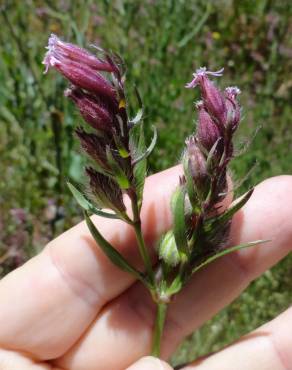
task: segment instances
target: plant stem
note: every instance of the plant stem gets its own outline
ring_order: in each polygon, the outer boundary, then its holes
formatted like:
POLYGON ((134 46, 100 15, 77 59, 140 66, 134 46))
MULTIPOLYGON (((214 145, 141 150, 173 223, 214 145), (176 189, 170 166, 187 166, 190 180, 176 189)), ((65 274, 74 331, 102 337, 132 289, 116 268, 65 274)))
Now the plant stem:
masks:
POLYGON ((137 239, 139 251, 144 263, 148 276, 153 287, 153 289, 155 285, 155 281, 154 274, 150 257, 146 247, 144 239, 142 233, 141 224, 140 220, 134 224, 133 227, 134 227, 137 239))
POLYGON ((157 305, 157 311, 155 323, 154 333, 152 347, 152 356, 159 357, 160 355, 161 341, 166 317, 167 309, 167 303, 158 302, 157 305))
POLYGON ((133 220, 132 224, 134 228, 138 244, 139 251, 142 259, 144 263, 146 270, 148 276, 153 289, 154 291, 155 289, 155 280, 154 271, 153 271, 151 259, 145 244, 144 238, 142 232, 141 219, 138 205, 136 192, 134 191, 129 194, 131 201, 132 204, 133 220))

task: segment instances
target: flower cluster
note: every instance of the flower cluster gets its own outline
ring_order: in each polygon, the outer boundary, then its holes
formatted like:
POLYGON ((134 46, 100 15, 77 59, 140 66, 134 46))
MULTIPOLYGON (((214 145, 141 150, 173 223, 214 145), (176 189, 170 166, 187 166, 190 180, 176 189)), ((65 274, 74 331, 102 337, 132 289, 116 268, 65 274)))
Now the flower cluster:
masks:
MULTIPOLYGON (((172 199, 172 206, 174 227, 172 232, 168 232, 162 240, 159 247, 160 258, 165 263, 170 264, 179 271, 186 271, 180 277, 180 284, 184 284, 188 279, 193 271, 225 248, 229 234, 231 218, 237 207, 225 211, 219 206, 227 194, 227 175, 228 165, 233 156, 233 135, 240 123, 240 106, 237 100, 240 90, 236 87, 227 87, 223 93, 210 81, 209 76, 217 77, 222 75, 224 69, 214 72, 209 71, 204 67, 197 70, 192 81, 185 86, 189 88, 199 87, 202 99, 195 104, 198 115, 198 121, 196 133, 189 137, 186 141, 186 147, 183 157, 184 174, 180 180, 180 184, 172 199), (180 211, 183 202, 184 212, 180 211)), ((243 202, 247 200, 252 193, 248 193, 243 202)))
POLYGON ((202 100, 196 103, 198 118, 197 132, 187 139, 182 161, 184 172, 171 199, 171 209, 173 216, 173 226, 161 238, 157 247, 159 259, 154 267, 143 234, 140 214, 143 198, 143 188, 146 175, 147 158, 156 144, 156 131, 149 147, 145 148, 143 128, 143 107, 137 91, 137 97, 140 108, 134 119, 128 119, 127 104, 124 85, 125 76, 120 59, 103 51, 101 58, 75 45, 61 41, 57 36, 52 35, 49 40, 48 50, 45 57, 46 73, 51 66, 64 76, 71 84, 64 95, 73 101, 84 120, 88 124, 87 128, 79 127, 75 131, 83 149, 89 156, 93 164, 84 170, 89 180, 90 197, 72 184, 68 184, 75 198, 83 209, 88 228, 100 248, 117 267, 131 274, 147 288, 158 307, 153 339, 152 353, 158 357, 167 306, 173 296, 179 292, 195 272, 225 254, 263 241, 259 241, 231 247, 227 243, 232 216, 247 202, 252 193, 252 189, 228 209, 223 209, 220 205, 228 193, 227 176, 229 162, 234 157, 233 136, 240 122, 240 107, 237 98, 241 90, 235 87, 228 87, 222 93, 209 78, 221 76, 224 69, 211 73, 205 67, 197 70, 187 88, 200 87, 202 100), (91 212, 105 217, 121 219, 133 227, 143 266, 141 271, 134 266, 103 237, 90 218, 91 212), (128 215, 124 202, 124 193, 129 197, 132 213, 128 215))
POLYGON ((90 189, 98 208, 109 208, 125 218, 125 208, 122 196, 122 191, 129 192, 133 182, 133 169, 130 146, 129 133, 130 128, 126 108, 122 66, 117 56, 114 57, 100 50, 103 54, 103 58, 99 58, 86 50, 70 43, 63 42, 55 35, 51 35, 43 63, 46 67, 45 74, 50 67, 55 69, 63 75, 71 84, 65 91, 65 96, 73 101, 85 122, 90 126, 91 130, 78 127, 75 131, 83 149, 93 161, 93 165, 86 168, 86 173, 89 178, 90 189))
POLYGON ((211 192, 208 201, 203 204, 206 212, 219 201, 226 190, 226 172, 228 164, 233 156, 233 146, 232 139, 240 121, 240 106, 237 97, 241 91, 236 87, 227 87, 223 94, 207 76, 221 76, 224 69, 214 72, 209 71, 204 67, 198 69, 193 75, 193 80, 185 86, 189 88, 200 86, 202 100, 196 103, 196 107, 198 112, 198 122, 196 135, 187 141, 187 155, 190 159, 190 171, 194 173, 194 160, 191 160, 194 151, 200 152, 201 157, 207 162, 204 177, 209 177, 209 190, 206 179, 203 186, 211 192))

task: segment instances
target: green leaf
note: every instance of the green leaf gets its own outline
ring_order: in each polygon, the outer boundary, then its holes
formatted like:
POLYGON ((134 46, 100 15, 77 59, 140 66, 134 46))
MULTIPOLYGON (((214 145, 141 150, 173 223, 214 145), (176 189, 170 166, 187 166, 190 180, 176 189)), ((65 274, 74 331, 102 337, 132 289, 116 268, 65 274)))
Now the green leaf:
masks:
POLYGON ((99 209, 91 203, 89 199, 76 188, 72 183, 68 182, 67 183, 67 184, 70 190, 78 204, 86 211, 90 211, 95 214, 106 218, 115 219, 119 219, 121 218, 117 215, 118 214, 105 212, 99 209))
POLYGON ((130 186, 129 180, 123 170, 114 158, 112 154, 111 150, 109 146, 107 146, 106 149, 106 155, 108 162, 112 169, 114 174, 114 177, 121 189, 128 189, 130 186))
POLYGON ((129 264, 123 256, 106 240, 104 238, 99 232, 91 220, 86 210, 84 213, 86 222, 89 229, 93 237, 98 245, 103 251, 111 261, 112 263, 121 269, 131 274, 136 278, 145 283, 145 279, 143 277, 142 273, 129 264))
POLYGON ((86 198, 72 183, 68 182, 67 183, 69 189, 73 195, 78 204, 85 210, 89 211, 91 207, 91 205, 89 201, 86 198))
POLYGON ((152 152, 156 144, 158 135, 157 134, 157 130, 155 126, 152 126, 154 133, 153 137, 149 146, 144 153, 143 153, 139 156, 133 159, 132 163, 134 165, 141 161, 142 160, 147 158, 152 152))
POLYGON ((252 188, 238 200, 233 203, 229 209, 222 214, 218 216, 212 218, 206 221, 204 227, 204 231, 208 233, 212 230, 217 229, 223 224, 230 220, 236 212, 244 206, 250 198, 254 190, 254 188, 252 188))
POLYGON ((185 218, 185 200, 186 192, 184 187, 180 186, 174 192, 171 199, 171 206, 173 217, 173 231, 176 244, 177 248, 178 248, 179 252, 187 256, 189 255, 189 252, 187 238, 187 230, 185 218))
POLYGON ((166 294, 169 296, 171 296, 179 292, 182 288, 184 284, 184 283, 180 274, 175 277, 175 278, 168 289, 166 290, 166 294))
POLYGON ((184 154, 183 163, 184 174, 186 181, 186 187, 189 199, 194 213, 199 213, 200 211, 198 199, 195 189, 194 183, 193 179, 189 170, 189 165, 188 156, 184 154))
POLYGON ((202 263, 194 268, 192 271, 192 274, 196 272, 205 266, 223 256, 228 254, 239 250, 257 245, 263 243, 269 242, 271 240, 257 240, 252 242, 246 243, 222 250, 222 251, 210 257, 202 263))
POLYGON ((134 89, 137 100, 138 101, 139 109, 136 115, 133 119, 131 119, 129 123, 131 127, 132 126, 136 125, 141 122, 142 122, 143 115, 144 113, 144 109, 142 99, 138 90, 136 86, 135 87, 134 89))
POLYGON ((180 255, 176 244, 174 235, 172 230, 170 230, 164 235, 159 244, 158 250, 160 259, 161 259, 165 262, 167 266, 175 266, 179 264, 180 260, 180 255))
MULTIPOLYGON (((133 127, 130 131, 130 138, 131 158, 135 158, 139 156, 144 152, 145 148, 144 128, 143 123, 133 127)), ((147 168, 147 162, 146 157, 135 164, 133 171, 135 181, 135 185, 138 199, 138 203, 139 211, 142 205, 144 185, 146 176, 147 168)))

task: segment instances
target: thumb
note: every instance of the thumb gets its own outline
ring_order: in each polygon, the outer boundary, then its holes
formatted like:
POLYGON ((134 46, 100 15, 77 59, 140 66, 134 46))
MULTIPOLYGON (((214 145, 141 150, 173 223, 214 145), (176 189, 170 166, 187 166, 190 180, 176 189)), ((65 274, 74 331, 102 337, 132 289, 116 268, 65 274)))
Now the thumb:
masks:
POLYGON ((125 370, 173 370, 173 368, 169 366, 166 362, 160 360, 157 358, 148 356, 140 359, 140 360, 129 367, 125 370))

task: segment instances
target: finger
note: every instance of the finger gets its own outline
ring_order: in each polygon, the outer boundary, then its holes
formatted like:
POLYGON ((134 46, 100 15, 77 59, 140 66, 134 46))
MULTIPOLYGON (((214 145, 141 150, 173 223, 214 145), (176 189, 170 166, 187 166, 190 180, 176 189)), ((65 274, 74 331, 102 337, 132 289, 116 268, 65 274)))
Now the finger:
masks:
MULTIPOLYGON (((0 283, 0 295, 2 299, 0 310, 0 346, 7 348, 29 352, 43 359, 53 358, 62 354, 73 344, 88 326, 105 302, 119 294, 133 282, 133 278, 115 267, 95 244, 84 222, 82 222, 50 243, 44 252, 32 259, 23 266, 6 276, 0 283)), ((170 195, 177 184, 180 171, 180 167, 175 167, 147 179, 145 187, 145 199, 142 213, 145 236, 149 244, 170 225, 171 219, 168 204, 170 195)), ((116 220, 110 221, 96 217, 95 221, 103 235, 119 249, 133 264, 139 259, 134 236, 128 225, 116 220)))
MULTIPOLYGON (((292 195, 290 191, 292 184, 292 177, 284 176, 268 180, 257 186, 251 199, 232 221, 231 244, 250 241, 262 238, 272 239, 273 243, 260 245, 222 258, 195 274, 191 281, 176 298, 169 308, 162 348, 164 358, 168 357, 181 340, 185 336, 197 328, 240 294, 253 279, 277 262, 291 250, 292 224, 292 195)), ((124 367, 146 354, 150 351, 155 308, 149 295, 137 284, 103 309, 86 333, 68 353, 57 361, 59 365, 72 370, 90 369, 98 369, 98 364, 103 363, 103 370, 124 367), (111 348, 115 348, 115 356, 110 356, 111 348)))
POLYGON ((12 351, 6 350, 1 350, 0 348, 0 369, 3 370, 62 370, 62 369, 50 366, 49 364, 41 363, 36 362, 31 359, 23 354, 12 351))
POLYGON ((165 362, 153 357, 144 357, 137 362, 126 369, 127 370, 172 370, 172 368, 166 363, 165 362))
POLYGON ((292 308, 291 308, 269 323, 264 325, 255 331, 245 336, 236 343, 217 353, 209 357, 197 361, 191 365, 183 368, 183 370, 246 370, 283 370, 292 368, 292 355, 291 351, 292 337, 291 329, 292 325, 292 308))

